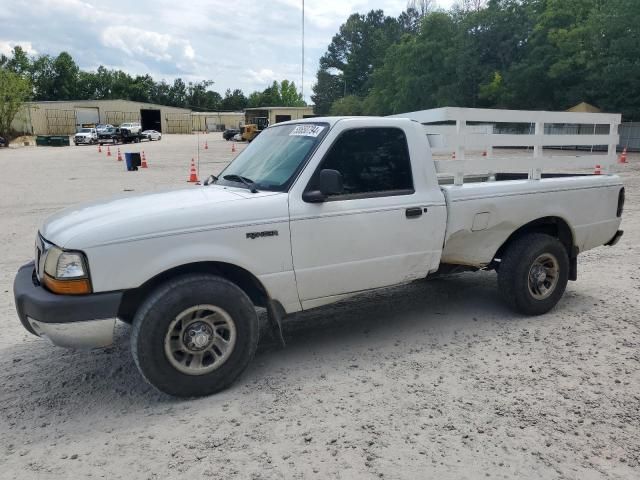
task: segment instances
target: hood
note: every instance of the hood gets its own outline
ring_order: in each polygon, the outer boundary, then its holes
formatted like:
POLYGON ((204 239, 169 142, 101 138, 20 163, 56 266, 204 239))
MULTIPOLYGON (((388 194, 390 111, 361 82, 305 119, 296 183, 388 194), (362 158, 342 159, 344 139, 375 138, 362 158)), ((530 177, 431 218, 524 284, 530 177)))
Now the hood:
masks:
POLYGON ((90 136, 93 134, 89 132, 79 132, 74 135, 76 136, 90 136))
POLYGON ((264 220, 266 212, 261 209, 256 209, 254 203, 264 201, 270 197, 284 197, 283 206, 267 216, 282 217, 287 215, 286 194, 277 192, 260 192, 253 195, 245 189, 213 185, 130 196, 120 196, 107 200, 83 204, 65 209, 47 219, 39 231, 46 240, 64 248, 81 249, 106 244, 123 242, 153 236, 184 233, 190 231, 246 221, 264 220))

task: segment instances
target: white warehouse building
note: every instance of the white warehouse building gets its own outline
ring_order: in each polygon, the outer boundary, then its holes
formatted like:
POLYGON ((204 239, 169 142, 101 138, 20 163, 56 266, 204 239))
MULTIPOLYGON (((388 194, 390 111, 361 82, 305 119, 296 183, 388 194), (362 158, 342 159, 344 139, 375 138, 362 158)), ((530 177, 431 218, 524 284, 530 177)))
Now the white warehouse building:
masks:
POLYGON ((144 130, 151 129, 166 133, 191 133, 192 129, 191 120, 191 110, 182 108, 125 100, 79 100, 75 101, 45 101, 27 102, 12 121, 12 129, 23 134, 36 135, 71 135, 83 126, 92 126, 99 123, 117 125, 127 122, 140 122, 144 130))

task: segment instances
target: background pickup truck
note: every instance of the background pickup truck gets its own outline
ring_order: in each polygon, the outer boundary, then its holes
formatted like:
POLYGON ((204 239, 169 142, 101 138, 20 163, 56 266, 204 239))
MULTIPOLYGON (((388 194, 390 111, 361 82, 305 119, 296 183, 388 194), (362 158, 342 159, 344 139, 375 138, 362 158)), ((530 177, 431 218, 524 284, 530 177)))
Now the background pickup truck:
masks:
POLYGON ((126 128, 119 127, 117 128, 111 128, 105 129, 102 133, 98 133, 98 143, 101 145, 108 143, 116 144, 121 143, 139 143, 144 137, 141 132, 134 133, 126 128))
POLYGON ((497 271, 499 289, 508 305, 524 315, 542 315, 559 303, 568 281, 577 279, 577 255, 598 246, 618 242, 625 190, 616 175, 573 175, 535 170, 508 172, 477 173, 492 161, 477 158, 472 176, 460 173, 466 160, 434 162, 423 125, 406 118, 357 118, 317 118, 271 125, 217 177, 211 176, 203 186, 99 202, 58 213, 46 221, 36 236, 36 259, 19 270, 14 285, 17 311, 26 330, 66 347, 99 347, 111 344, 116 318, 132 324, 131 347, 136 364, 145 379, 161 391, 178 396, 206 395, 224 389, 241 374, 257 350, 259 329, 256 307, 266 308, 274 333, 282 340, 281 321, 283 315, 328 304, 364 291, 422 279, 431 274, 480 269, 497 271))
POLYGON ((95 128, 81 128, 74 136, 74 141, 75 145, 84 144, 96 144, 98 136, 97 132, 95 128))

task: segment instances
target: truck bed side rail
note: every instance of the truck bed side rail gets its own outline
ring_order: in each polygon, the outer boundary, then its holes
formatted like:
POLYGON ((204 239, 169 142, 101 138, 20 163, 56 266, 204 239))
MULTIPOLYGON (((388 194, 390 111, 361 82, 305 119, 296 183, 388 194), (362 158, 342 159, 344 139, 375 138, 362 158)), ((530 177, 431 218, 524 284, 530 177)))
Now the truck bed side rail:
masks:
POLYGON ((422 123, 429 140, 433 154, 452 156, 452 160, 434 160, 439 176, 453 176, 455 185, 463 185, 465 174, 491 174, 496 172, 513 171, 527 172, 530 180, 541 180, 543 171, 570 171, 593 169, 604 174, 611 174, 611 168, 616 162, 616 147, 619 140, 618 127, 621 122, 621 114, 477 109, 447 107, 435 109, 394 115, 392 117, 409 118, 422 123), (527 149, 523 155, 495 156, 494 147, 527 149), (557 148, 569 148, 581 153, 571 156, 557 155, 557 148), (545 149, 552 149, 556 155, 545 155, 545 149))

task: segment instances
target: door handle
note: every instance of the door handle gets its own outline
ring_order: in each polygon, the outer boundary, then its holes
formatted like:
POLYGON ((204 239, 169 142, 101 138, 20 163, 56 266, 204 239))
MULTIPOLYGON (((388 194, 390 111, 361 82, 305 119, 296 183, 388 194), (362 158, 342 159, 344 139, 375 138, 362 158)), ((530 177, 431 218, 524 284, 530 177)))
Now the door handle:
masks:
POLYGON ((405 212, 407 218, 416 218, 421 216, 422 214, 422 208, 420 207, 415 207, 413 208, 407 208, 405 212))

